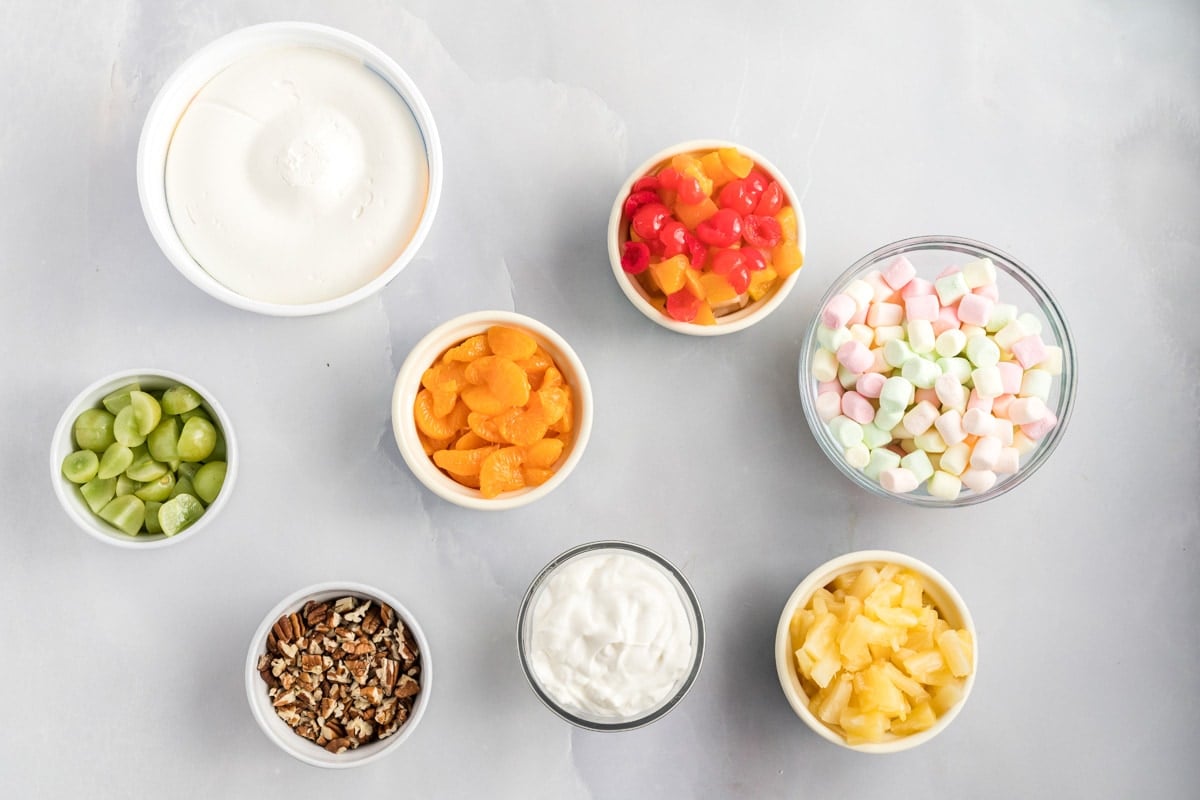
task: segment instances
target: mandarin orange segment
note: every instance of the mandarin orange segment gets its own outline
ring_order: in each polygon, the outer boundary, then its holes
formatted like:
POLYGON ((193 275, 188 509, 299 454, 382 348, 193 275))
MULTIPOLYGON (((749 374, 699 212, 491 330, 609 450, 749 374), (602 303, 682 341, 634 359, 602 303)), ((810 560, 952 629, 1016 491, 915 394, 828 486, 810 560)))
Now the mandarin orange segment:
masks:
POLYGON ((741 153, 735 148, 720 148, 718 151, 719 157, 723 164, 738 178, 745 178, 752 170, 754 166, 753 160, 747 156, 741 153))
POLYGON ((486 446, 490 444, 490 442, 477 435, 474 431, 468 430, 459 437, 453 444, 453 448, 457 450, 468 450, 486 446))
POLYGON ((528 358, 519 360, 516 363, 531 377, 537 376, 543 373, 554 364, 553 360, 547 352, 540 347, 538 347, 532 356, 528 358))
POLYGON ((449 349, 443 357, 443 362, 447 363, 454 362, 470 362, 490 354, 486 333, 470 337, 458 345, 449 349))
POLYGON ((458 396, 454 390, 444 390, 439 388, 435 388, 430 390, 433 402, 433 412, 435 416, 442 417, 449 415, 457 402, 458 396))
POLYGON ((434 463, 440 468, 459 476, 474 476, 479 474, 483 458, 500 448, 496 444, 468 450, 454 450, 444 449, 436 451, 433 455, 434 463))
POLYGON ((489 454, 483 459, 479 473, 481 494, 487 498, 493 498, 506 491, 512 491, 523 488, 526 484, 521 469, 523 455, 521 447, 503 447, 489 454))
POLYGON ((554 476, 554 469, 526 466, 522 468, 522 476, 526 486, 540 486, 554 476))
POLYGON ((457 434, 460 428, 459 417, 465 418, 465 414, 468 410, 465 405, 457 402, 449 413, 440 415, 435 413, 433 394, 429 389, 422 389, 417 395, 414 405, 414 418, 419 431, 432 439, 449 439, 457 434))
POLYGON ((560 387, 564 386, 565 384, 562 374, 556 367, 551 366, 545 370, 539 390, 560 387))
POLYGON ((794 208, 790 205, 781 209, 775 216, 776 220, 780 223, 783 241, 786 242, 796 242, 798 239, 798 219, 794 208))
POLYGON ((563 453, 564 443, 561 439, 544 438, 529 445, 525 451, 525 465, 540 468, 551 468, 563 453))
POLYGON ((504 440, 518 446, 529 446, 546 436, 549 424, 540 410, 532 408, 535 404, 536 400, 531 403, 531 410, 522 411, 515 415, 502 415, 497 418, 497 427, 504 440))
POLYGON ((478 385, 472 384, 464 388, 461 395, 463 401, 471 411, 493 416, 502 412, 508 407, 495 396, 487 385, 478 385))
POLYGON ((533 357, 538 348, 536 340, 526 332, 507 326, 497 325, 489 328, 487 332, 487 341, 493 355, 500 356, 515 361, 519 361, 533 357))
POLYGON ((446 471, 446 474, 451 478, 461 485, 468 488, 476 489, 480 489, 480 482, 478 474, 474 475, 462 475, 446 471))
POLYGON ((693 230, 702 222, 716 214, 719 208, 711 198, 706 198, 699 203, 691 205, 682 203, 677 203, 673 206, 675 215, 681 223, 693 230))
POLYGON ((550 431, 557 433, 566 435, 571 433, 573 429, 573 421, 574 411, 573 396, 569 387, 564 386, 562 389, 565 393, 566 397, 566 405, 562 416, 555 422, 550 425, 550 431))
MULTIPOLYGON (((471 432, 487 442, 496 443, 505 441, 499 430, 497 418, 477 412, 471 412, 468 416, 468 424, 471 432)), ((510 409, 506 414, 513 413, 520 414, 520 409, 510 409)))
POLYGON ((497 356, 484 356, 474 361, 467 367, 466 374, 467 380, 475 384, 486 384, 491 393, 506 407, 522 407, 529 401, 530 383, 525 371, 511 360, 497 356))
POLYGON ((536 392, 530 403, 529 408, 531 413, 538 413, 547 425, 557 422, 566 412, 568 405, 568 390, 563 386, 542 389, 536 392))
POLYGON ((452 440, 448 438, 442 439, 433 439, 418 430, 418 437, 426 454, 431 456, 435 452, 443 449, 448 446, 452 440))
POLYGON ((736 177, 725 165, 721 159, 718 151, 711 151, 699 159, 707 175, 713 180, 714 188, 720 188, 730 181, 735 179, 736 177))
POLYGON ((772 249, 772 264, 778 274, 782 278, 786 278, 798 270, 803 266, 803 255, 794 241, 783 241, 772 249))
POLYGON ((447 363, 436 363, 424 372, 422 376, 422 385, 426 388, 457 392, 468 383, 465 378, 466 363, 460 362, 447 363))

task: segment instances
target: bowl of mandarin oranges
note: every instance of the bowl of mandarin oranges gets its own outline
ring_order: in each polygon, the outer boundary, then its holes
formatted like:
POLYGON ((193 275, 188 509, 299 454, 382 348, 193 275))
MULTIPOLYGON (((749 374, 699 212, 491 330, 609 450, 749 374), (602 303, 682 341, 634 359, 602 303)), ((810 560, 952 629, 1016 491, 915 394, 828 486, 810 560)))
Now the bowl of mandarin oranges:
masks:
POLYGON ((633 305, 647 317, 669 330, 692 335, 720 335, 742 330, 765 318, 784 301, 796 282, 804 259, 806 231, 797 196, 784 175, 763 156, 741 145, 714 140, 684 142, 655 154, 636 169, 619 191, 610 216, 608 242, 611 265, 618 284, 633 305))
POLYGON ((456 317, 435 328, 413 347, 398 373, 393 394, 392 414, 393 430, 402 458, 419 481, 438 496, 463 507, 485 510, 513 509, 544 497, 565 480, 583 455, 592 426, 592 396, 586 369, 569 344, 555 330, 527 316, 505 311, 480 311, 456 317))

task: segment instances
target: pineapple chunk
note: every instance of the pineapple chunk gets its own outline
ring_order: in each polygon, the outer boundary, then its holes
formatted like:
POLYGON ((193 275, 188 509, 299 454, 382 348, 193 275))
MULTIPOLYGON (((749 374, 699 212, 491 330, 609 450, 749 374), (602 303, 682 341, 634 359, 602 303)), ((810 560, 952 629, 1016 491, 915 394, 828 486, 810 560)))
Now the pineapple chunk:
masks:
POLYGON ((889 721, 885 714, 879 711, 867 712, 861 712, 851 706, 846 708, 840 716, 839 723, 845 734, 848 743, 854 744, 878 742, 883 740, 889 726, 889 721))
POLYGON ((877 571, 871 566, 867 566, 860 571, 848 590, 848 594, 852 595, 861 599, 865 599, 871 592, 879 582, 879 576, 877 571))
POLYGON ((918 612, 923 606, 923 588, 919 578, 911 573, 903 573, 898 579, 902 589, 900 607, 918 612))
POLYGON ((903 719, 895 719, 891 722, 890 733, 899 736, 905 736, 925 730, 931 727, 935 724, 937 717, 931 706, 928 702, 921 702, 903 719))
POLYGON ((962 684, 958 682, 954 682, 937 688, 934 692, 931 699, 931 705, 937 715, 940 716, 944 714, 952 707, 962 700, 962 684))
POLYGON ((894 664, 889 662, 882 663, 882 669, 892 682, 906 695, 916 701, 921 701, 929 698, 929 694, 920 683, 904 673, 894 664))
POLYGON ((810 708, 817 717, 827 724, 838 724, 842 713, 848 705, 853 689, 852 679, 850 673, 842 673, 837 680, 818 694, 810 708))
POLYGON ((832 657, 835 653, 834 642, 838 620, 832 613, 818 613, 817 618, 807 632, 802 649, 816 660, 832 657))
POLYGON ((904 659, 902 665, 906 673, 921 683, 930 684, 929 678, 939 671, 945 669, 945 662, 940 652, 936 650, 924 650, 916 653, 904 659))
POLYGON ((948 629, 937 636, 937 646, 952 674, 956 677, 964 677, 971 672, 971 654, 967 644, 957 631, 948 629))
POLYGON ((841 660, 835 656, 819 660, 813 667, 812 674, 812 679, 820 688, 826 688, 841 669, 841 660))
POLYGON ((859 690, 856 698, 860 708, 864 711, 879 711, 890 717, 905 716, 909 708, 900 689, 890 679, 884 670, 879 665, 872 665, 855 676, 855 688, 859 690))

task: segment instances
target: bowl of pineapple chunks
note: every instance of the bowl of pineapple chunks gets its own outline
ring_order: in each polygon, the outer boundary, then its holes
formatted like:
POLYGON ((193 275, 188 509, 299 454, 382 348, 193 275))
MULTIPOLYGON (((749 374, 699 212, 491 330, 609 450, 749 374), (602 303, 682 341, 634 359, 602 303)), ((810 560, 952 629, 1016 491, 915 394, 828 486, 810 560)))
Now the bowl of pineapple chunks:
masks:
POLYGON ((957 591, 939 572, 915 558, 891 551, 859 551, 838 557, 817 568, 799 584, 782 611, 776 635, 776 665, 781 687, 795 713, 819 735, 838 745, 865 753, 891 753, 909 749, 932 739, 953 722, 974 686, 977 658, 976 631, 968 609, 957 591))

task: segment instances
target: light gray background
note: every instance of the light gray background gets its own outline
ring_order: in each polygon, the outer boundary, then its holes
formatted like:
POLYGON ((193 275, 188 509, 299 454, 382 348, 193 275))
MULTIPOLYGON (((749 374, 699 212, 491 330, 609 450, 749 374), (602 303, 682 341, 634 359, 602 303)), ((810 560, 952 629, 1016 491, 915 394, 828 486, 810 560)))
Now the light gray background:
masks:
POLYGON ((1197 783, 1200 452, 1196 307, 1200 294, 1200 14, 1195 2, 566 3, 562 2, 8 2, 0 13, 0 395, 1 443, 0 792, 7 797, 297 797, 369 792, 406 797, 1076 797, 1195 796, 1197 783), (325 318, 271 319, 227 308, 190 286, 159 254, 142 220, 134 184, 136 137, 155 91, 191 51, 244 24, 289 18, 326 22, 368 38, 396 58, 423 89, 443 135, 447 178, 437 223, 415 262, 379 296, 325 318), (976 236, 1025 260, 1056 293, 1078 339, 1078 406, 1060 449, 1037 475, 1006 497, 963 511, 913 510, 860 491, 825 461, 804 424, 795 383, 801 334, 826 286, 850 263, 881 244, 921 232, 976 236), (868 546, 898 549, 928 561, 954 581, 975 614, 982 646, 978 685, 962 715, 941 738, 903 756, 865 757, 826 744, 787 708, 774 676, 771 642, 781 604, 806 572, 831 556, 868 546), (423 490, 400 461, 389 427, 389 399, 397 367, 419 336, 450 316, 494 306, 542 319, 572 342, 591 373, 597 403, 593 439, 576 473, 545 501, 507 514, 464 512, 423 490), (729 137, 772 157, 800 192, 809 228, 808 261, 796 291, 769 321, 719 340, 672 335, 640 316, 618 291, 608 267, 603 231, 616 188, 629 170, 658 148, 693 137, 729 137), (614 534, 660 549, 690 576, 706 613, 711 644, 699 682, 679 709, 650 728, 617 736, 575 732, 545 710, 525 685, 514 649, 515 610, 529 579, 561 549, 614 534), (427 718, 397 754, 352 773, 323 772, 287 758, 253 724, 241 687, 244 652, 261 615, 294 588, 337 577, 376 584, 401 597, 427 628, 438 678, 427 718), (180 547, 137 554, 105 546, 78 531, 57 505, 46 475, 50 434, 65 405, 85 385, 110 371, 149 364, 191 375, 216 393, 235 421, 242 452, 240 481, 220 523, 180 547))

